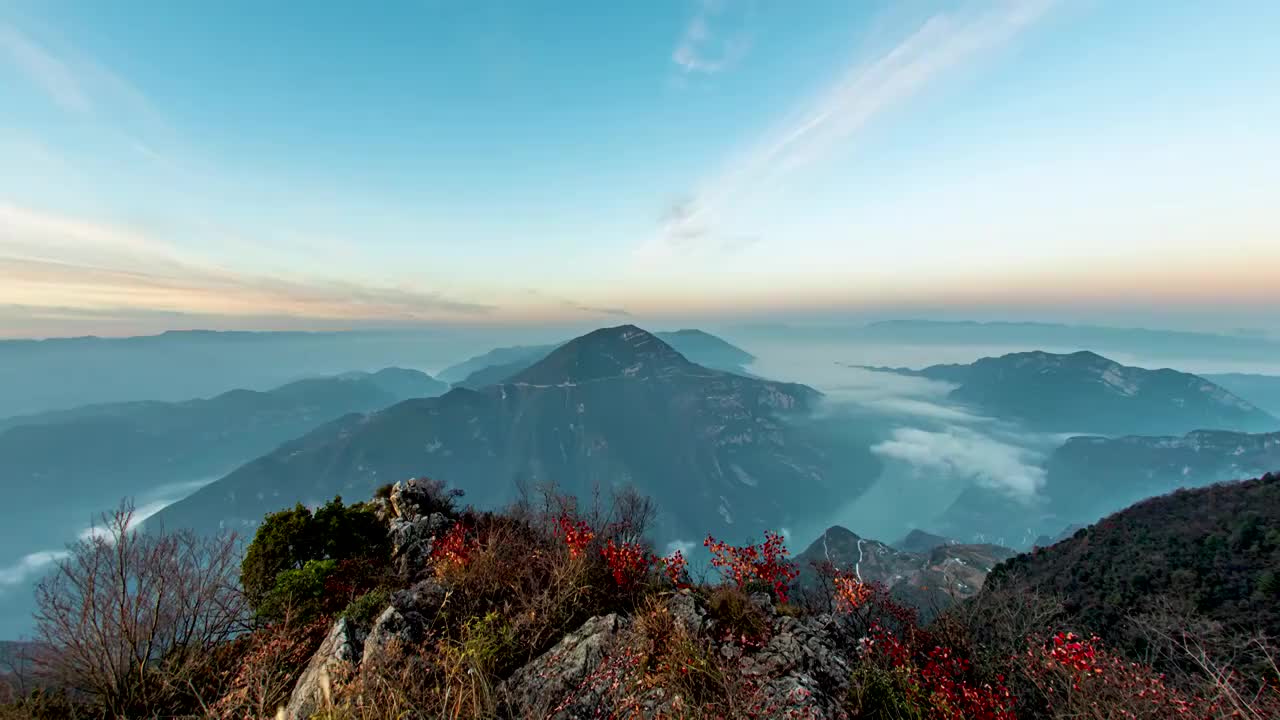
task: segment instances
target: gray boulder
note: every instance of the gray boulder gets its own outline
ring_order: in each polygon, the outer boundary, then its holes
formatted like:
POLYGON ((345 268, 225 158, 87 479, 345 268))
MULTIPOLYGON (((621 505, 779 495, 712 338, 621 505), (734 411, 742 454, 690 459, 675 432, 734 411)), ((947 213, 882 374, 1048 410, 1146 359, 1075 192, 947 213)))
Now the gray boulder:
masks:
POLYGON ((391 597, 391 605, 409 618, 418 617, 423 624, 429 624, 431 620, 438 612, 447 599, 448 590, 434 578, 428 578, 417 582, 408 588, 396 591, 391 597))
POLYGON ((706 611, 689 590, 681 590, 667 598, 667 609, 678 627, 690 634, 695 636, 702 632, 707 625, 706 611))
POLYGON ((363 655, 363 663, 367 666, 382 664, 394 661, 394 654, 397 649, 409 650, 421 641, 423 628, 419 624, 408 618, 393 605, 388 607, 376 620, 365 641, 363 655))
POLYGON ((334 680, 346 673, 352 672, 361 659, 362 649, 355 629, 343 618, 339 618, 321 643, 296 684, 281 718, 285 720, 307 720, 324 707, 334 680))
POLYGON ((598 669, 619 636, 628 626, 628 621, 615 614, 591 618, 576 631, 567 635, 550 650, 518 670, 499 687, 499 697, 509 710, 512 717, 543 717, 556 720, 569 720, 594 716, 596 710, 605 699, 603 695, 604 688, 588 682, 590 676, 598 669))

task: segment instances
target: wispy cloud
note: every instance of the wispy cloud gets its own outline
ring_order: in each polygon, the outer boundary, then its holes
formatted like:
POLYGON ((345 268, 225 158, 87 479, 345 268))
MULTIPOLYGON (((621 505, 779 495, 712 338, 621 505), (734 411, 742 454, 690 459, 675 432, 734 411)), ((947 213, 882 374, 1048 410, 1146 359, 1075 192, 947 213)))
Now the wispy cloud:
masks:
POLYGON ((548 301, 566 309, 597 315, 605 315, 621 317, 631 317, 632 313, 624 308, 618 307, 602 306, 587 304, 574 300, 557 296, 535 288, 524 288, 524 294, 548 301))
MULTIPOLYGON (((789 121, 745 152, 728 170, 705 185, 695 196, 682 202, 664 217, 659 236, 643 250, 663 254, 685 250, 697 240, 717 237, 719 228, 738 208, 756 203, 780 180, 822 158, 848 142, 883 112, 905 101, 942 76, 987 51, 1004 44, 1044 15, 1054 0, 1009 0, 989 6, 929 17, 887 51, 870 62, 858 63, 845 70, 826 90, 791 113, 789 121)), ((706 37, 705 20, 694 19, 685 37, 694 41, 706 37)), ((697 57, 691 50, 684 53, 693 67, 697 57)))
POLYGON ((0 64, 8 64, 55 105, 68 113, 89 120, 96 129, 114 140, 117 144, 150 162, 172 167, 174 155, 182 155, 180 137, 164 116, 139 87, 52 32, 32 33, 0 19, 0 64))
POLYGON ((89 113, 92 108, 92 103, 73 68, 43 46, 9 25, 0 23, 0 51, 34 84, 62 108, 77 113, 89 113))
POLYGON ((698 0, 694 15, 686 26, 671 56, 673 62, 685 73, 714 74, 727 69, 738 62, 749 50, 750 40, 745 27, 745 19, 749 12, 749 6, 741 0, 731 4, 729 0, 698 0))
POLYGON ((383 286, 318 277, 264 275, 221 267, 183 249, 126 228, 8 205, 0 205, 0 272, 7 280, 0 288, 0 304, 41 308, 63 312, 73 309, 102 313, 162 312, 217 316, 226 315, 348 319, 377 319, 386 321, 435 320, 453 316, 481 316, 495 309, 492 305, 455 299, 430 289, 407 286, 383 286))

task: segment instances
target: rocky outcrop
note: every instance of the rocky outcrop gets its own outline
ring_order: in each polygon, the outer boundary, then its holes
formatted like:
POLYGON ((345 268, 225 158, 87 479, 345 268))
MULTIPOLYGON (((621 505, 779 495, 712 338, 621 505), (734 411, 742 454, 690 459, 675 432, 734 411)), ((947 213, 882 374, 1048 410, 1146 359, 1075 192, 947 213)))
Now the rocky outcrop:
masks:
POLYGON ((411 649, 425 639, 432 620, 447 598, 447 591, 433 576, 413 582, 415 578, 430 572, 429 558, 436 537, 448 529, 452 521, 441 512, 421 513, 425 509, 440 507, 441 498, 450 498, 458 496, 443 489, 443 484, 427 479, 411 479, 393 485, 389 494, 374 501, 376 511, 387 524, 395 558, 403 581, 414 583, 393 593, 390 604, 368 628, 356 628, 344 618, 338 620, 315 654, 295 687, 286 712, 289 720, 308 718, 320 706, 326 682, 339 668, 344 672, 390 660, 397 649, 411 649))
POLYGON ((380 665, 393 662, 397 651, 412 648, 422 637, 421 628, 409 620, 396 607, 390 606, 375 621, 363 648, 363 666, 380 665))
POLYGON ((440 510, 449 508, 453 498, 461 495, 460 491, 446 489, 443 482, 426 478, 413 478, 393 484, 386 498, 379 498, 378 505, 379 514, 388 525, 393 554, 400 576, 408 580, 414 579, 425 565, 432 551, 435 538, 447 530, 452 521, 440 510))
MULTIPOLYGON (((817 615, 802 620, 778 613, 766 594, 758 594, 751 599, 768 619, 769 633, 759 646, 713 639, 724 634, 696 594, 678 591, 666 599, 666 611, 680 632, 699 644, 707 643, 741 685, 742 699, 757 717, 840 718, 840 702, 848 691, 856 643, 850 642, 834 615, 817 615)), ((683 698, 671 687, 654 686, 619 692, 628 686, 636 658, 628 649, 633 625, 628 618, 611 615, 592 618, 550 650, 513 674, 499 689, 509 718, 544 717, 565 720, 592 717, 677 717, 689 698, 683 698)))
POLYGON ((543 717, 567 720, 573 718, 589 716, 602 702, 602 689, 586 681, 601 665, 620 635, 630 625, 627 620, 615 614, 591 618, 576 631, 567 635, 550 650, 514 673, 499 689, 500 698, 512 717, 543 717))
POLYGON ((689 590, 683 590, 672 595, 667 601, 667 609, 678 628, 685 632, 695 636, 703 631, 707 624, 706 612, 689 590))
POLYGON ((415 516, 410 519, 393 518, 390 522, 390 537, 392 542, 393 556, 396 560, 398 571, 402 577, 411 577, 424 566, 432 551, 435 538, 449 526, 450 522, 442 513, 433 513, 428 516, 415 516))
POLYGON ((353 671, 361 659, 363 644, 358 632, 345 618, 339 618, 326 636, 299 679, 281 716, 281 720, 307 720, 323 707, 331 690, 333 679, 353 671))
POLYGON ((756 652, 741 656, 738 666, 744 677, 760 680, 760 704, 772 712, 792 712, 794 717, 834 717, 838 710, 838 702, 847 690, 851 673, 850 659, 847 655, 848 644, 841 641, 832 616, 820 615, 802 621, 789 616, 778 616, 773 623, 773 635, 765 646, 756 652))

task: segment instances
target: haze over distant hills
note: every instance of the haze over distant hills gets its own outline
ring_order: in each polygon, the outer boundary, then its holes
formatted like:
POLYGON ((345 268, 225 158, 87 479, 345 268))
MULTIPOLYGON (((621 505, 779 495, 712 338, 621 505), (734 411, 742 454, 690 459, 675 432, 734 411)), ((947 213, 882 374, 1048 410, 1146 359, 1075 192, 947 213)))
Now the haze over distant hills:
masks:
POLYGON ((918 344, 1023 347, 1045 347, 1088 350, 1132 355, 1190 359, 1212 358, 1273 363, 1280 352, 1280 338, 1251 334, 1234 334, 1036 322, 989 322, 922 320, 886 320, 863 324, 817 323, 805 325, 780 323, 744 325, 732 328, 734 336, 853 342, 884 342, 918 344))
POLYGON ((1202 377, 1169 369, 1151 370, 1126 366, 1086 350, 1065 355, 1038 351, 983 358, 968 365, 936 365, 921 370, 868 368, 959 384, 947 397, 991 416, 1022 421, 1033 429, 1054 432, 1087 432, 1109 434, 1172 434, 1207 428, 1253 432, 1280 429, 1280 420, 1202 377))
POLYGON ((343 332, 231 332, 185 331, 130 338, 68 338, 45 340, 0 340, 0 417, 30 414, 94 404, 147 400, 170 402, 215 395, 235 389, 266 390, 296 380, 351 371, 371 371, 391 366, 418 369, 441 367, 466 352, 474 352, 493 345, 495 336, 507 338, 507 342, 530 341, 544 342, 550 332, 560 336, 562 329, 494 329, 477 330, 455 329, 343 332))
POLYGON ((201 477, 250 459, 318 426, 352 412, 365 412, 388 406, 409 398, 435 396, 448 387, 421 372, 391 368, 371 374, 357 373, 294 382, 266 392, 236 390, 210 398, 173 403, 145 402, 92 405, 69 410, 0 419, 0 462, 20 501, 48 482, 78 494, 101 489, 110 494, 109 501, 158 481, 172 481, 201 477))
POLYGON ((205 528, 256 523, 264 513, 299 500, 313 503, 338 494, 365 498, 377 485, 419 475, 435 476, 467 491, 469 501, 490 507, 515 498, 518 483, 532 489, 539 483, 553 480, 563 489, 589 499, 597 485, 605 490, 632 483, 660 507, 659 536, 665 540, 696 539, 709 530, 737 537, 817 514, 836 500, 856 494, 879 473, 879 464, 862 442, 809 417, 821 394, 803 385, 770 382, 706 368, 691 362, 657 337, 631 325, 595 331, 563 345, 505 383, 476 390, 456 388, 440 398, 409 401, 370 415, 346 417, 248 464, 160 514, 166 525, 205 528))

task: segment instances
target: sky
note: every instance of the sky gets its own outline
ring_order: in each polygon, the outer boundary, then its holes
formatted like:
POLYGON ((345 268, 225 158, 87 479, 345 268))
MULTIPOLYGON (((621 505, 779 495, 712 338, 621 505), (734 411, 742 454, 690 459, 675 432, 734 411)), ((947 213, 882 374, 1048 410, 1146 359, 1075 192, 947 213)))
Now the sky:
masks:
POLYGON ((1280 3, 1129 0, 834 1, 690 0, 635 3, 544 2, 186 3, 0 0, 0 336, 123 335, 192 328, 268 329, 613 322, 630 319, 960 315, 982 319, 1037 319, 1280 332, 1280 43, 1280 3))

